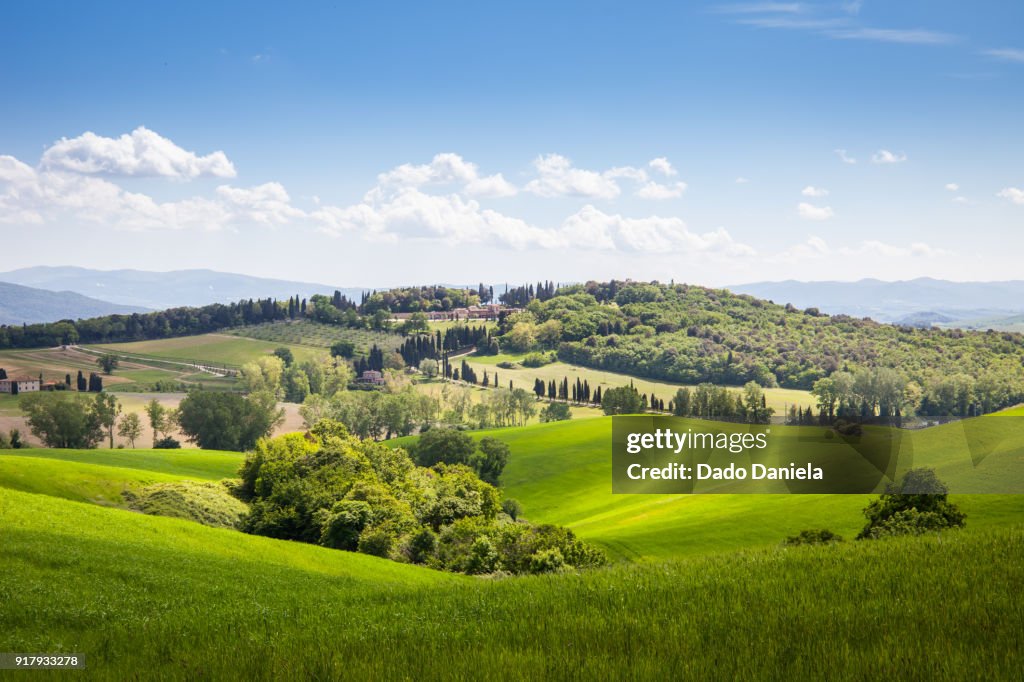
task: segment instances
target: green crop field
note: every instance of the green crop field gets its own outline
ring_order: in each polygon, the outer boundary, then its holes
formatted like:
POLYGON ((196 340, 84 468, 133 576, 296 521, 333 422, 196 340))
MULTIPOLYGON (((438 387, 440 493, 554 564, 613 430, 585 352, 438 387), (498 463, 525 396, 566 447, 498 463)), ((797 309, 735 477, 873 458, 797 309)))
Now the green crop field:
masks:
MULTIPOLYGON (((634 377, 628 375, 556 362, 537 368, 519 367, 512 369, 497 368, 499 362, 520 363, 525 356, 502 354, 495 356, 472 356, 465 358, 481 379, 485 370, 492 376, 497 371, 500 385, 507 386, 510 379, 515 387, 533 391, 534 382, 538 377, 546 382, 553 380, 558 382, 567 377, 572 384, 577 378, 588 381, 592 391, 600 386, 602 390, 633 384, 641 394, 653 394, 667 403, 683 384, 677 384, 634 377)), ((801 407, 816 407, 816 399, 807 391, 793 389, 769 388, 764 390, 767 406, 775 410, 776 416, 784 416, 792 404, 801 407)))
MULTIPOLYGON (((850 538, 865 524, 861 511, 872 497, 865 495, 616 495, 611 493, 611 417, 533 425, 517 428, 472 432, 475 438, 490 436, 507 442, 512 452, 501 479, 504 494, 521 502, 524 516, 532 521, 566 525, 587 540, 599 543, 615 556, 634 559, 665 558, 772 545, 804 529, 825 527, 850 538)), ((965 465, 952 455, 963 445, 962 426, 952 424, 915 433, 915 464, 934 466, 942 479, 952 482, 965 465)), ((988 495, 953 496, 969 516, 970 526, 997 525, 1024 519, 1024 495, 988 495)), ((1024 453, 1024 444, 1018 439, 1011 444, 1014 453, 1024 453)), ((394 445, 409 444, 415 437, 393 440, 394 445)))
POLYGON ((322 351, 312 347, 265 341, 230 335, 214 333, 194 336, 111 344, 101 344, 88 346, 92 349, 134 356, 144 359, 169 360, 185 363, 197 363, 236 368, 259 357, 272 354, 276 348, 284 346, 290 349, 297 360, 304 360, 319 355, 322 351))
POLYGON ((225 334, 271 342, 280 345, 285 344, 307 346, 326 349, 338 341, 345 340, 353 343, 357 354, 366 356, 372 346, 376 345, 382 349, 389 350, 397 349, 405 337, 398 334, 340 327, 307 320, 279 321, 227 330, 225 334))
POLYGON ((670 678, 877 679, 958 679, 978 673, 989 679, 1016 677, 1024 663, 1018 643, 1024 620, 1019 587, 1024 581, 1024 531, 1019 527, 813 548, 771 549, 666 562, 614 566, 582 573, 502 579, 467 578, 361 555, 213 529, 185 521, 143 515, 0 488, 0 651, 83 653, 88 668, 75 676, 100 680, 145 678, 182 679, 663 679, 670 678))

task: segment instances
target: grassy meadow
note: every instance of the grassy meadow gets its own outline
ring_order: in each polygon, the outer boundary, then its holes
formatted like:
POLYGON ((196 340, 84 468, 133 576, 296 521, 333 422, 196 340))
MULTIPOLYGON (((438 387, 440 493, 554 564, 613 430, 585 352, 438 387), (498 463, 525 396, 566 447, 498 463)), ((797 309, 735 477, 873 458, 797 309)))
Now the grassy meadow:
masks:
POLYGON ((288 347, 299 362, 323 353, 322 349, 306 346, 262 340, 220 333, 212 333, 203 335, 121 343, 92 345, 88 348, 148 359, 205 364, 230 368, 237 368, 264 355, 269 355, 279 347, 288 347))
POLYGON ((277 347, 281 345, 297 346, 307 346, 320 349, 327 349, 338 341, 344 340, 352 342, 358 355, 367 355, 374 344, 385 350, 397 349, 405 337, 399 334, 341 327, 308 320, 289 320, 272 322, 226 330, 225 334, 264 341, 271 342, 277 347))
MULTIPOLYGON (((604 391, 610 388, 626 386, 632 382, 638 391, 649 396, 653 394, 667 403, 679 388, 685 385, 634 377, 629 375, 578 366, 560 362, 551 363, 539 368, 517 367, 513 369, 498 368, 497 364, 501 362, 521 363, 525 355, 500 354, 495 356, 483 356, 475 355, 465 358, 481 379, 485 370, 491 377, 497 371, 500 385, 506 387, 511 379, 515 388, 522 388, 532 392, 535 379, 539 378, 547 382, 553 380, 557 383, 567 376, 571 384, 577 379, 588 381, 592 391, 599 387, 604 391)), ((792 404, 801 407, 816 407, 816 401, 810 392, 796 389, 769 388, 764 390, 767 406, 774 409, 777 416, 784 416, 792 404)))
MULTIPOLYGON (((532 521, 567 525, 583 538, 599 544, 615 557, 630 559, 656 559, 769 546, 804 529, 826 527, 845 537, 852 537, 865 525, 861 511, 872 497, 868 495, 616 495, 611 493, 611 417, 472 432, 475 438, 490 436, 508 443, 512 452, 500 482, 504 494, 521 502, 524 516, 532 521)), ((915 433, 915 465, 934 466, 942 479, 952 483, 964 471, 962 426, 955 423, 915 433)), ((1024 495, 954 495, 954 499, 968 513, 969 525, 985 527, 1024 518, 1024 495)), ((1015 466, 1024 450, 1024 442, 1019 438, 1002 446, 999 472, 1015 466)), ((415 437, 393 440, 394 445, 409 445, 415 437)))
MULTIPOLYGON (((1021 526, 837 546, 768 549, 644 564, 623 564, 587 572, 506 579, 470 578, 353 554, 0 488, 0 650, 84 653, 88 669, 75 675, 90 679, 430 679, 467 680, 728 678, 813 679, 906 678, 959 680, 973 671, 991 679, 1015 677, 1022 666, 1019 633, 1024 627, 1019 588, 1024 580, 1024 531, 1021 526)), ((39 672, 44 680, 61 675, 39 672)))

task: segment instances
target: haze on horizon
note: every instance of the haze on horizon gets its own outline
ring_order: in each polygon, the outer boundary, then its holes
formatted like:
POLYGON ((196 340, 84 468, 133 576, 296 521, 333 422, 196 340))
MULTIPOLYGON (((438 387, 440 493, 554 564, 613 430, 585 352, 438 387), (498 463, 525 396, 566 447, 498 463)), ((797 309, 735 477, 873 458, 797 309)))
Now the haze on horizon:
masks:
POLYGON ((835 3, 608 3, 567 6, 523 2, 512 7, 291 8, 261 3, 194 4, 143 10, 118 2, 89 8, 42 2, 12 8, 0 34, 0 94, 0 226, 6 270, 45 264, 166 271, 198 268, 344 286, 627 278, 684 281, 716 286, 765 280, 906 280, 924 276, 959 281, 1020 279, 1019 253, 1024 251, 1024 142, 1019 129, 1024 73, 1023 6, 1007 2, 963 4, 851 2, 835 3))

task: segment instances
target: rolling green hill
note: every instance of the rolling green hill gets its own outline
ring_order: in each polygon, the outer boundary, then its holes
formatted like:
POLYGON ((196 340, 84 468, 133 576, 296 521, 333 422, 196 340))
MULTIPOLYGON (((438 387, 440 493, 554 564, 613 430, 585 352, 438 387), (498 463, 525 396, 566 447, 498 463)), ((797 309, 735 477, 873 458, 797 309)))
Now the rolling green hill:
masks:
MULTIPOLYGON (((500 481, 504 494, 521 502, 524 516, 530 520, 568 526, 582 538, 602 545, 615 556, 635 559, 664 558, 773 545, 803 529, 825 527, 850 538, 865 524, 861 512, 871 495, 614 495, 611 491, 611 418, 568 421, 473 433, 478 438, 490 436, 509 443, 511 456, 500 481)), ((957 448, 963 443, 962 430, 957 441, 957 423, 923 431, 914 464, 932 466, 948 482, 963 465, 957 448)), ((1024 517, 1024 495, 960 495, 953 498, 968 513, 968 525, 981 527, 1017 522, 1024 517)), ((409 444, 413 438, 395 440, 396 445, 409 444)), ((1018 441, 1012 446, 1024 453, 1024 445, 1018 441)))
POLYGON ((8 490, 0 491, 0 651, 80 653, 86 657, 85 679, 120 680, 141 677, 204 679, 658 679, 687 677, 870 678, 904 677, 911 668, 921 679, 954 679, 976 670, 991 678, 1013 678, 1022 666, 1018 637, 1024 625, 1019 586, 1024 580, 1024 532, 1021 527, 815 548, 775 549, 665 563, 625 565, 583 573, 494 580, 467 578, 369 557, 8 490))

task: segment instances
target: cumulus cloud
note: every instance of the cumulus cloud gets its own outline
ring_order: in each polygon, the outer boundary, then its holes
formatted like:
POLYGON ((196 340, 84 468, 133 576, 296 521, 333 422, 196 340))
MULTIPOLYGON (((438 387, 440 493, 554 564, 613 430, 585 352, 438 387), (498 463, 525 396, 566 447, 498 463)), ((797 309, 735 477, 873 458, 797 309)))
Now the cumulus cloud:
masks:
POLYGON ((830 207, 820 207, 804 202, 800 202, 797 207, 797 211, 799 216, 804 219, 809 220, 821 221, 829 219, 834 216, 834 210, 830 207))
MULTIPOLYGON (((164 202, 146 194, 129 191, 115 182, 115 175, 157 175, 184 179, 214 170, 202 166, 210 157, 164 155, 161 160, 132 143, 131 154, 124 154, 123 138, 98 145, 102 153, 78 153, 74 144, 48 150, 44 162, 35 168, 11 156, 0 156, 0 221, 21 224, 43 224, 67 219, 80 223, 96 223, 129 230, 168 229, 239 229, 249 226, 293 226, 376 241, 433 240, 451 244, 488 244, 517 249, 623 250, 640 252, 752 255, 751 247, 735 242, 724 228, 705 233, 691 232, 680 218, 655 216, 633 218, 604 212, 589 204, 559 223, 541 226, 481 205, 478 197, 509 196, 517 191, 501 174, 481 175, 476 165, 455 154, 438 154, 427 164, 403 164, 378 175, 376 184, 358 201, 349 205, 333 205, 314 197, 308 210, 297 206, 282 183, 268 182, 252 186, 221 184, 209 195, 164 202), (112 142, 119 152, 103 151, 112 142)), ((654 182, 646 169, 623 165, 599 172, 576 168, 564 157, 552 154, 536 159, 537 176, 527 188, 538 196, 590 196, 606 199, 620 195, 619 182, 636 182, 635 196, 648 199, 678 198, 686 189, 685 181, 654 182)), ((666 158, 651 161, 647 167, 665 177, 677 175, 666 158)))
POLYGON ((1015 204, 1024 205, 1024 190, 1014 187, 1008 187, 1001 190, 997 193, 998 197, 1003 198, 1015 204))
POLYGON ((594 171, 575 168, 569 159, 559 154, 547 154, 536 158, 533 164, 539 176, 525 186, 526 191, 544 197, 572 196, 609 199, 617 197, 621 191, 614 179, 594 171))
POLYGON ((885 149, 879 149, 872 157, 872 163, 879 164, 897 164, 907 161, 907 156, 903 153, 895 153, 885 149))
POLYGON ((427 185, 444 185, 457 184, 463 186, 466 192, 475 196, 501 197, 514 195, 519 190, 500 174, 481 176, 476 164, 467 161, 457 154, 451 153, 442 153, 434 156, 430 163, 421 165, 403 164, 379 175, 378 182, 383 186, 395 185, 414 187, 421 187, 427 185))
POLYGON ((956 183, 948 183, 943 187, 948 191, 955 192, 959 190, 959 185, 956 183))
POLYGON ((635 192, 635 196, 645 199, 660 200, 676 198, 680 197, 685 191, 688 185, 684 182, 679 182, 668 184, 662 184, 651 181, 646 183, 635 192))
POLYGON ((816 187, 808 185, 801 192, 802 196, 815 198, 827 196, 830 192, 826 189, 816 187))
POLYGON ((83 174, 117 176, 149 176, 188 180, 203 176, 230 178, 236 175, 234 166, 222 151, 216 151, 204 156, 183 149, 170 140, 142 126, 117 138, 103 137, 89 131, 75 138, 63 138, 45 150, 40 164, 42 169, 65 171, 83 174))
POLYGON ((305 212, 292 206, 290 197, 283 186, 276 182, 270 182, 249 188, 238 188, 225 185, 217 187, 217 194, 222 198, 235 210, 236 214, 254 222, 267 225, 284 225, 296 219, 305 217, 305 212))
POLYGON ((850 164, 856 164, 857 162, 856 158, 850 157, 847 153, 847 149, 835 149, 834 152, 840 159, 843 163, 850 164))
MULTIPOLYGON (((597 171, 578 168, 567 158, 558 154, 549 154, 538 157, 533 164, 538 176, 525 185, 525 191, 543 197, 576 197, 598 199, 614 199, 622 193, 620 181, 625 180, 639 184, 634 196, 644 199, 666 199, 680 197, 687 187, 686 182, 661 183, 651 180, 647 169, 630 166, 617 166, 604 171, 597 171)), ((647 164, 651 170, 665 177, 673 177, 679 174, 666 157, 657 157, 647 164)))
POLYGON ((592 205, 588 205, 564 221, 559 231, 566 244, 575 248, 593 248, 605 250, 621 250, 654 253, 683 252, 718 253, 724 255, 739 256, 754 255, 754 250, 747 245, 735 242, 724 228, 702 234, 690 232, 685 224, 680 218, 652 216, 644 218, 632 218, 607 214, 592 205))
POLYGON ((649 167, 662 174, 670 177, 679 174, 666 157, 658 157, 649 162, 649 167))

